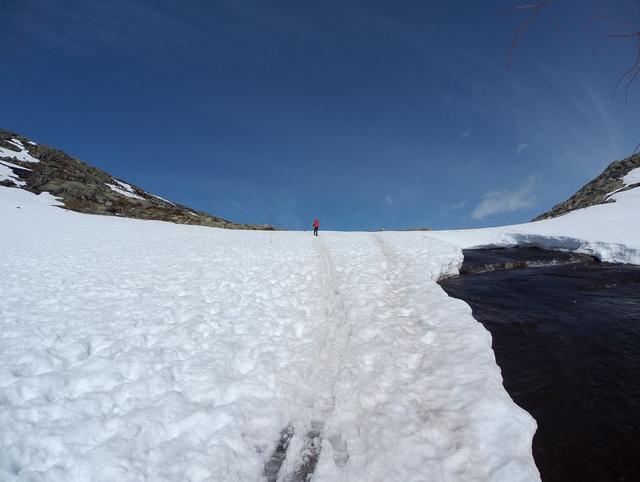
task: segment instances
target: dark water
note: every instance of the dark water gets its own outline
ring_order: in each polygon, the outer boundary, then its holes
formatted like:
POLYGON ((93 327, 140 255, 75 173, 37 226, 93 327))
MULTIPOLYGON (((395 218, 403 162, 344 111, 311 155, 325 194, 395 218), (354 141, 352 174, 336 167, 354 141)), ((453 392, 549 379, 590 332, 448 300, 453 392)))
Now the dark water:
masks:
MULTIPOLYGON (((640 267, 589 262, 540 267, 492 271, 442 280, 441 285, 450 295, 465 300, 472 308, 474 317, 491 332, 497 361, 501 368, 505 387, 516 403, 533 415, 539 427, 533 442, 534 457, 544 482, 599 481, 640 481, 640 267)), ((524 250, 511 253, 499 250, 465 251, 465 260, 491 265, 491 258, 500 259, 506 255, 529 259, 536 258, 553 259, 549 252, 524 250)))

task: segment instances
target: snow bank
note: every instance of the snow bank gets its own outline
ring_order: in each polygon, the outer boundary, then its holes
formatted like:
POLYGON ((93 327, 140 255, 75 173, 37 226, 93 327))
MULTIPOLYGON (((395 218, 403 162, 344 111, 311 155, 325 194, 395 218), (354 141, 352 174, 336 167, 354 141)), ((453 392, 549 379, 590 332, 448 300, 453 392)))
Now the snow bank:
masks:
MULTIPOLYGON (((14 222, 17 225, 25 224, 32 225, 32 229, 37 230, 37 226, 33 226, 34 223, 40 220, 45 216, 59 216, 58 209, 52 210, 51 206, 64 206, 61 200, 46 192, 36 195, 24 190, 13 188, 0 187, 0 212, 5 220, 14 222), (19 208, 21 211, 14 211, 19 208)), ((11 233, 2 233, 7 237, 11 233)), ((11 238, 14 243, 18 238, 11 238)), ((0 239, 5 240, 4 237, 0 239)))
POLYGON ((263 469, 288 423, 295 429, 280 477, 300 472, 308 433, 320 425, 322 443, 314 481, 539 481, 530 450, 536 422, 513 403, 503 388, 488 332, 472 318, 468 305, 447 297, 434 280, 456 270, 462 258, 459 246, 428 233, 322 233, 318 239, 308 233, 233 231, 149 221, 85 215, 50 207, 56 200, 45 194, 38 196, 16 189, 0 188, 0 217, 12 228, 0 231, 1 244, 12 247, 0 252, 0 306, 3 327, 0 342, 0 480, 93 480, 263 480, 263 469))
POLYGON ((622 180, 625 185, 626 186, 638 183, 640 183, 640 168, 635 168, 622 178, 622 180))
POLYGON ((470 230, 431 232, 428 234, 435 239, 448 242, 462 249, 477 247, 526 245, 552 249, 572 251, 594 255, 606 262, 640 264, 640 218, 637 214, 640 210, 640 188, 635 188, 627 191, 619 192, 613 195, 614 203, 608 203, 574 211, 559 217, 526 224, 502 227, 470 230))

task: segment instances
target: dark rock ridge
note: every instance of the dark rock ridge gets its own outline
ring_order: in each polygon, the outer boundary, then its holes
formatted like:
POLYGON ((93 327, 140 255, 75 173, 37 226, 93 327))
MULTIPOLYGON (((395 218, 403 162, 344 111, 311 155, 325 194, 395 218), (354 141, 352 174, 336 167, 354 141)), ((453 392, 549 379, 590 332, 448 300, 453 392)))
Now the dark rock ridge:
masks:
POLYGON ((5 161, 4 165, 14 172, 16 180, 8 179, 0 180, 1 186, 23 189, 36 194, 47 192, 60 199, 64 204, 64 208, 81 213, 118 216, 141 219, 166 221, 180 224, 197 225, 233 229, 266 230, 275 229, 269 225, 239 224, 159 198, 134 185, 125 182, 95 167, 74 158, 58 149, 34 143, 30 139, 15 133, 0 129, 0 147, 6 151, 0 154, 0 162, 5 161), (22 151, 39 160, 37 163, 20 160, 21 148, 22 143, 22 151), (7 156, 7 150, 15 153, 7 156))
POLYGON ((640 186, 640 183, 631 185, 625 187, 621 179, 633 169, 640 167, 640 154, 637 154, 623 160, 614 161, 596 178, 584 186, 577 192, 567 200, 556 205, 549 211, 542 214, 532 220, 536 221, 560 216, 574 210, 615 201, 608 196, 615 191, 619 192, 631 189, 640 186))

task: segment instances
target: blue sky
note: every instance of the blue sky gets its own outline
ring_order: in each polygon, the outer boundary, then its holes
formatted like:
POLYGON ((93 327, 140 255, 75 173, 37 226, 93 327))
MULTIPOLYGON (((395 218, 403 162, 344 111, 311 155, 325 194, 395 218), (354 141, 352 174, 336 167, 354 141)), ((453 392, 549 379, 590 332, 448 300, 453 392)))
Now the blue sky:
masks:
POLYGON ((460 228, 523 222, 565 199, 612 161, 629 156, 640 139, 640 81, 629 90, 629 98, 612 94, 618 78, 634 61, 637 45, 630 41, 606 38, 606 33, 629 30, 615 21, 589 22, 596 15, 620 16, 640 24, 640 1, 555 0, 528 29, 514 53, 512 68, 507 68, 508 50, 524 15, 505 15, 515 1, 448 2, 419 0, 383 1, 230 0, 226 1, 98 1, 0 0, 3 19, 0 40, 4 55, 0 87, 0 126, 59 148, 158 195, 239 222, 269 223, 292 229, 307 229, 316 215, 325 229, 366 230, 415 227, 460 228))

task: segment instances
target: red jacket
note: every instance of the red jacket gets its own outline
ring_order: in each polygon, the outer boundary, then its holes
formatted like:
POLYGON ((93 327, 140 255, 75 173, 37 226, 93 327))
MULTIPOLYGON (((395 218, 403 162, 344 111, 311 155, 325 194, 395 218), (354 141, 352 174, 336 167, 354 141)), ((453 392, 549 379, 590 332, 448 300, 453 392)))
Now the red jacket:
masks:
POLYGON ((313 226, 315 228, 319 228, 319 224, 320 225, 318 218, 314 219, 312 227, 313 226))

